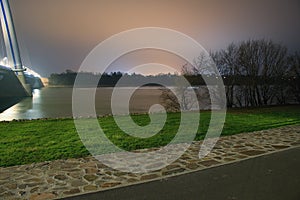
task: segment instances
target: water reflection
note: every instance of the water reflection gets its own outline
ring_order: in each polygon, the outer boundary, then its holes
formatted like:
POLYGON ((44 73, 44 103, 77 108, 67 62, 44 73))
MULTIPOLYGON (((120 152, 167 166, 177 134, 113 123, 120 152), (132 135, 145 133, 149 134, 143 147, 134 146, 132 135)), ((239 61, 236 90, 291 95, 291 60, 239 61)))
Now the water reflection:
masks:
MULTIPOLYGON (((20 119, 19 116, 22 115, 26 118, 26 116, 28 117, 32 111, 33 109, 33 100, 37 97, 31 98, 32 97, 28 97, 26 98, 25 98, 15 105, 6 110, 2 113, 0 115, 0 119, 3 120, 7 120, 20 119)), ((36 93, 38 92, 34 92, 36 93)), ((35 95, 37 94, 33 94, 35 95)))
POLYGON ((0 113, 0 121, 10 121, 14 119, 31 119, 44 118, 67 117, 71 117, 71 92, 70 88, 46 88, 39 90, 33 90, 33 97, 25 98, 17 104, 6 110, 2 113, 0 113))
MULTIPOLYGON (((34 90, 33 97, 31 98, 26 98, 17 104, 1 113, 0 114, 0 121, 10 121, 16 119, 27 119, 50 118, 57 118, 72 117, 72 94, 73 88, 44 88, 40 90, 34 90)), ((151 105, 159 103, 159 100, 161 91, 156 88, 143 88, 136 93, 132 99, 131 111, 135 113, 144 112, 148 112, 149 108, 151 105)), ((110 104, 110 100, 113 88, 98 88, 96 93, 95 102, 95 108, 97 115, 105 115, 111 113, 110 104)), ((82 89, 83 92, 87 92, 91 89, 82 89)), ((125 87, 123 92, 127 92, 125 87)), ((88 116, 92 115, 87 113, 88 116)))

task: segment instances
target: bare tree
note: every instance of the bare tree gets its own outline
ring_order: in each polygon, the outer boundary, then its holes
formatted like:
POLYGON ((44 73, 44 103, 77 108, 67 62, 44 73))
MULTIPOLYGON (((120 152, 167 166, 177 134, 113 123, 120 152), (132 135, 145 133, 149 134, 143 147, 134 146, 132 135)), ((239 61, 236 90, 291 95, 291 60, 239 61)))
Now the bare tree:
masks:
POLYGON ((226 86, 227 107, 233 107, 235 104, 235 98, 237 90, 235 90, 237 83, 236 77, 240 74, 238 62, 238 46, 232 43, 224 50, 222 50, 213 54, 212 56, 220 72, 226 79, 224 79, 226 86))
POLYGON ((191 86, 184 78, 183 75, 178 77, 177 77, 174 88, 170 89, 164 88, 162 89, 161 102, 169 113, 170 112, 186 111, 198 109, 200 105, 201 104, 197 105, 199 103, 199 99, 203 99, 205 95, 205 91, 201 91, 196 88, 192 87, 191 86))
POLYGON ((276 44, 271 41, 261 40, 250 40, 245 42, 242 42, 239 48, 239 56, 238 63, 241 69, 240 70, 242 75, 246 76, 246 80, 247 92, 248 96, 245 96, 246 101, 250 106, 254 106, 267 105, 272 104, 273 100, 276 95, 276 88, 273 81, 284 74, 287 69, 287 49, 280 44, 276 44))
POLYGON ((216 65, 216 61, 219 61, 219 54, 210 52, 209 54, 202 52, 198 57, 194 59, 193 65, 185 65, 183 68, 182 73, 186 75, 190 75, 197 76, 201 75, 206 85, 197 90, 194 90, 197 95, 198 101, 200 104, 204 102, 207 104, 207 99, 210 99, 209 105, 210 109, 215 109, 210 106, 215 105, 222 107, 226 104, 226 95, 222 92, 223 88, 223 84, 222 79, 216 65))
POLYGON ((289 64, 290 68, 289 73, 289 77, 290 81, 289 82, 291 86, 291 90, 294 95, 295 100, 299 103, 300 103, 300 56, 298 52, 296 52, 296 53, 290 56, 289 59, 289 64))
MULTIPOLYGON (((226 49, 213 53, 208 56, 204 53, 198 56, 191 65, 187 64, 182 67, 182 74, 194 77, 201 75, 205 77, 210 77, 205 79, 206 86, 209 92, 209 98, 217 102, 222 102, 225 98, 228 107, 239 106, 237 107, 259 106, 275 104, 287 104, 291 89, 290 84, 294 84, 292 92, 293 92, 296 100, 300 102, 300 68, 300 57, 297 53, 288 59, 287 48, 270 40, 260 39, 262 40, 250 40, 242 42, 239 44, 230 44, 226 49), (218 77, 218 72, 214 69, 215 62, 226 85, 226 97, 222 96, 218 87, 208 87, 214 85, 218 77), (287 76, 290 80, 285 81, 287 76)), ((178 100, 180 104, 187 110, 192 103, 183 98, 178 100)), ((184 95, 187 88, 181 88, 180 91, 184 95)), ((201 99, 200 94, 197 98, 201 99)))
MULTIPOLYGON (((168 111, 191 110, 199 109, 200 108, 207 109, 211 108, 211 103, 214 103, 225 97, 221 97, 220 93, 213 87, 208 88, 208 86, 194 87, 190 87, 193 85, 187 83, 186 81, 182 81, 184 77, 194 77, 198 78, 204 75, 215 78, 218 73, 214 66, 214 62, 211 58, 207 53, 203 52, 196 58, 194 60, 192 64, 188 63, 182 66, 182 77, 179 77, 175 85, 176 89, 174 90, 176 94, 174 94, 169 90, 163 89, 161 98, 163 104, 168 111)), ((212 78, 210 78, 205 81, 213 82, 212 78)))
POLYGON ((162 93, 160 97, 161 99, 161 103, 165 108, 167 112, 179 112, 181 108, 180 109, 180 105, 179 101, 174 93, 168 89, 167 88, 163 88, 161 89, 162 93))

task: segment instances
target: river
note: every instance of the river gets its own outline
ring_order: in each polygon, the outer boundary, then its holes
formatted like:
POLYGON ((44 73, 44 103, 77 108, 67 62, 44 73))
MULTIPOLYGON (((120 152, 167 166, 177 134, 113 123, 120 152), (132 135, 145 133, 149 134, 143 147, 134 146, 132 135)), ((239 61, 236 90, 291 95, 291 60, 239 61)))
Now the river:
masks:
MULTIPOLYGON (((60 88, 51 87, 47 87, 40 90, 33 90, 33 98, 26 98, 17 104, 11 107, 0 114, 0 121, 10 121, 16 119, 29 119, 52 118, 61 118, 72 117, 72 94, 73 88, 62 87, 60 88)), ((133 113, 143 113, 148 112, 151 105, 155 104, 159 104, 161 100, 160 96, 162 91, 157 87, 144 87, 137 90, 132 97, 130 101, 130 111, 133 113)), ((95 108, 97 115, 105 115, 111 113, 110 105, 110 101, 113 88, 98 88, 95 97, 95 108)), ((123 88, 124 93, 131 88, 123 88)), ((81 89, 84 90, 91 90, 89 89, 81 89)))

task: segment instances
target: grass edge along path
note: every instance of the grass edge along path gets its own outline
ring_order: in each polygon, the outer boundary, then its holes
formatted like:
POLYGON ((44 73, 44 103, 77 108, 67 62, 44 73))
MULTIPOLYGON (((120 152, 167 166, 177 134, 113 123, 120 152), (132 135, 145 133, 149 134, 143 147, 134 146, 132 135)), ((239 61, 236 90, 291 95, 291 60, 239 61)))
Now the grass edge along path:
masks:
MULTIPOLYGON (((50 119, 46 120, 31 120, 4 122, 0 122, 0 167, 4 167, 62 159, 84 157, 90 155, 82 143, 76 130, 73 119, 50 119)), ((300 124, 300 105, 292 106, 278 106, 261 108, 241 109, 232 109, 228 110, 226 120, 222 134, 223 136, 275 128, 287 125, 300 124)), ((107 117, 99 118, 99 122, 108 138, 114 143, 120 147, 127 150, 131 150, 161 146, 168 144, 173 138, 177 131, 180 120, 180 113, 169 113, 166 124, 162 131, 156 135, 148 139, 141 139, 132 137, 122 132, 115 123, 112 117, 107 117)), ((200 140, 204 138, 210 119, 210 111, 201 112, 200 126, 195 140, 200 140)), ((132 117, 136 123, 143 126, 149 124, 149 119, 148 115, 134 115, 132 117)))

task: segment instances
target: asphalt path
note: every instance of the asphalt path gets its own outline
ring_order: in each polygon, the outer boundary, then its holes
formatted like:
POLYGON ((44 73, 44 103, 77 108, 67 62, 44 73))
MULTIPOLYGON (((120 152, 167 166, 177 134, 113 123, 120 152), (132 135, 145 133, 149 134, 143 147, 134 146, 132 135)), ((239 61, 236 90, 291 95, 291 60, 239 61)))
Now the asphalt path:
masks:
POLYGON ((65 199, 70 200, 151 200, 241 200, 300 200, 300 147, 271 154, 234 163, 213 168, 156 181, 125 187, 84 195, 68 198, 65 199))

